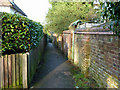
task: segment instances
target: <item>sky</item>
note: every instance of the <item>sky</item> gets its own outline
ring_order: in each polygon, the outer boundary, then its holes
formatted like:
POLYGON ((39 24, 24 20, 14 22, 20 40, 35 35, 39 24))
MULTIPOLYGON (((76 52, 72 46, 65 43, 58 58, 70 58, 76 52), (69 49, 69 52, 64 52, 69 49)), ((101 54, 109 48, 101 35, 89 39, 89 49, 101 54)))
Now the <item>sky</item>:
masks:
POLYGON ((40 23, 43 24, 45 20, 45 17, 48 11, 51 6, 48 1, 49 0, 14 0, 15 3, 26 13, 28 18, 38 22, 42 22, 40 23))

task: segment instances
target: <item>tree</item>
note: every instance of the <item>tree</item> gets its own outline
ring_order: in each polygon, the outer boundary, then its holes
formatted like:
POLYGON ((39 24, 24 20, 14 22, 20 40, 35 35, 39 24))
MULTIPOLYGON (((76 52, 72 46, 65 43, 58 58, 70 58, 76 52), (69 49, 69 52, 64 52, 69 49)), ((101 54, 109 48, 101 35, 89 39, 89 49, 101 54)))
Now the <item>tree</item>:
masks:
POLYGON ((98 16, 95 13, 95 11, 91 5, 92 4, 86 3, 84 4, 80 2, 63 2, 65 3, 61 2, 50 2, 50 3, 52 6, 52 8, 50 8, 47 14, 46 19, 47 24, 46 24, 45 28, 50 31, 53 32, 57 33, 58 34, 62 33, 63 30, 68 30, 68 26, 71 25, 69 24, 79 19, 83 21, 91 21, 94 17, 98 16))

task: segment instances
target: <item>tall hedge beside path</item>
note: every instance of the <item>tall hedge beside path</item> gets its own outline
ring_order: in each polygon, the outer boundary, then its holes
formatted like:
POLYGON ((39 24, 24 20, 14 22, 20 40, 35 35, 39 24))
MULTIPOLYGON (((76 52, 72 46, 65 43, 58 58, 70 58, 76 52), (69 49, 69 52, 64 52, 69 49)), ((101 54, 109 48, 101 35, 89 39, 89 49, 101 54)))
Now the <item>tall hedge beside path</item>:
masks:
POLYGON ((8 54, 23 53, 28 52, 32 49, 38 46, 39 42, 43 35, 43 26, 39 23, 31 20, 25 17, 15 14, 4 13, 0 13, 0 15, 2 18, 2 53, 3 55, 8 54))
POLYGON ((38 65, 41 60, 42 53, 44 49, 45 45, 45 37, 46 37, 43 33, 43 26, 39 23, 31 20, 25 17, 19 15, 6 13, 1 13, 0 11, 0 53, 2 50, 2 54, 0 56, 0 89, 5 88, 15 88, 19 87, 24 88, 28 88, 32 80, 38 65))

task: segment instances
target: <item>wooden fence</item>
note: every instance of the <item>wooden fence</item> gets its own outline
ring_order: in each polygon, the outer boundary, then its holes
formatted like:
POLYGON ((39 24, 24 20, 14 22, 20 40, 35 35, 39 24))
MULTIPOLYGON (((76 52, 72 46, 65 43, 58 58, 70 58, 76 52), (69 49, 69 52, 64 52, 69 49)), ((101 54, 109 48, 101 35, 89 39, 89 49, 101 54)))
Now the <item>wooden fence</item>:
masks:
POLYGON ((0 84, 0 88, 9 88, 19 86, 26 87, 27 89, 27 76, 26 78, 27 72, 27 67, 26 63, 27 65, 27 61, 28 57, 27 59, 27 54, 23 54, 19 53, 21 54, 15 54, 2 56, 0 59, 0 82, 1 80, 0 84))
POLYGON ((0 57, 0 89, 3 88, 28 88, 30 83, 31 83, 32 80, 37 68, 37 66, 40 62, 41 60, 42 54, 47 43, 46 44, 47 40, 47 36, 45 35, 44 35, 40 42, 39 46, 33 49, 28 53, 22 54, 23 53, 9 55, 1 56, 0 57))

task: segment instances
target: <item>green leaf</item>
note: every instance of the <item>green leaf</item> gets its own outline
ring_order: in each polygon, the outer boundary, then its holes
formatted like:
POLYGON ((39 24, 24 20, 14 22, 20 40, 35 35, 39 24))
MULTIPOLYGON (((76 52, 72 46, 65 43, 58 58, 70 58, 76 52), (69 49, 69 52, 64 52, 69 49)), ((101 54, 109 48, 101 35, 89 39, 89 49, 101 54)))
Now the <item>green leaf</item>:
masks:
POLYGON ((28 19, 28 18, 20 16, 20 15, 4 13, 3 14, 2 18, 5 18, 3 19, 2 28, 3 29, 2 32, 3 39, 2 42, 2 50, 3 54, 10 54, 9 51, 11 52, 18 53, 16 52, 17 50, 20 54, 19 50, 20 51, 22 51, 21 53, 25 52, 25 51, 29 51, 29 46, 32 50, 32 48, 37 47, 39 41, 38 37, 39 38, 42 32, 42 28, 39 27, 43 26, 41 24, 28 19), (31 40, 31 37, 34 37, 34 40, 31 40), (34 45, 32 44, 30 43, 34 43, 34 45))

